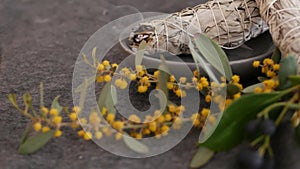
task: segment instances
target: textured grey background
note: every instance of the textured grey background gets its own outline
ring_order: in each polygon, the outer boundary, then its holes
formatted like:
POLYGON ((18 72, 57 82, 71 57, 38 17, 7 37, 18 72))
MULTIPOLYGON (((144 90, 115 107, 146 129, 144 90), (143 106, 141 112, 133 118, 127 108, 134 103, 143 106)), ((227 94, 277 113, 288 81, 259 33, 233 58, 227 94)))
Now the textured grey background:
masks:
MULTIPOLYGON (((60 138, 53 140, 37 153, 29 156, 18 155, 17 151, 19 140, 27 122, 8 102, 6 98, 7 94, 13 92, 19 95, 17 100, 21 100, 21 95, 28 90, 36 98, 38 94, 38 86, 40 82, 44 82, 46 99, 48 105, 56 95, 61 95, 61 102, 65 105, 72 106, 71 88, 72 74, 75 61, 81 48, 89 37, 103 25, 111 20, 119 11, 110 11, 113 5, 129 4, 142 11, 169 12, 177 11, 185 7, 194 5, 201 2, 201 0, 170 0, 166 1, 152 0, 113 0, 109 1, 99 0, 15 0, 0 0, 0 54, 1 58, 0 99, 0 168, 7 169, 45 169, 49 168, 74 169, 81 168, 104 169, 150 169, 154 168, 161 169, 169 168, 180 169, 188 168, 189 163, 195 152, 198 133, 194 130, 177 146, 171 150, 159 156, 143 159, 131 159, 115 156, 99 148, 96 144, 79 139, 72 131, 68 131, 60 138)), ((274 145, 276 149, 276 165, 278 169, 295 169, 299 168, 300 149, 297 148, 293 139, 293 131, 286 125, 280 133, 281 139, 275 138, 274 145)), ((229 169, 236 168, 235 156, 239 148, 232 151, 218 154, 204 169, 229 169)), ((112 60, 119 61, 124 57, 124 51, 119 47, 109 55, 112 60)))

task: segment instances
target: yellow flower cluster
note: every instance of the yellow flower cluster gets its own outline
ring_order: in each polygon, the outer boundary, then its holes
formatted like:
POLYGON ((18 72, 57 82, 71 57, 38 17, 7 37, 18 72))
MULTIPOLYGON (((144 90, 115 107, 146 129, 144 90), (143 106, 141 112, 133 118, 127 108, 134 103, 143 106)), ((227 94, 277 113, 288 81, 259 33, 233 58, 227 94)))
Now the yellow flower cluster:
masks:
POLYGON ((33 128, 36 132, 40 132, 45 133, 50 131, 51 130, 55 130, 54 135, 55 137, 59 137, 62 135, 62 131, 59 129, 63 126, 70 126, 75 129, 76 128, 78 127, 77 120, 77 113, 79 113, 79 107, 74 107, 72 111, 72 112, 69 113, 69 117, 71 121, 72 122, 63 122, 63 117, 61 116, 59 111, 55 108, 51 108, 50 110, 47 108, 43 106, 40 108, 41 116, 33 117, 33 121, 35 121, 33 124, 33 128))
POLYGON ((203 127, 207 118, 210 113, 210 110, 208 108, 204 108, 198 113, 199 112, 192 114, 192 117, 191 115, 190 119, 192 122, 194 127, 201 128, 203 127))
MULTIPOLYGON (((101 121, 99 126, 99 120, 94 120, 95 123, 97 122, 99 127, 95 132, 95 125, 93 125, 93 120, 84 118, 80 120, 88 126, 83 128, 90 132, 89 137, 83 135, 81 131, 80 134, 84 138, 95 138, 98 131, 97 135, 102 137, 102 133, 109 136, 116 131, 115 138, 120 139, 125 131, 132 136, 138 139, 149 136, 154 136, 158 138, 168 132, 170 128, 179 129, 184 121, 193 121, 194 127, 202 127, 206 119, 207 120, 212 123, 215 121, 215 117, 209 114, 209 109, 205 108, 198 113, 193 114, 190 118, 184 118, 180 115, 184 110, 184 106, 168 105, 167 111, 163 113, 155 111, 153 116, 148 115, 145 119, 141 119, 138 115, 132 114, 125 120, 117 120, 115 114, 108 113, 106 109, 104 108, 101 113, 104 119, 115 131, 101 123, 104 121, 101 121)), ((210 82, 206 77, 200 75, 196 69, 193 73, 194 75, 191 80, 185 77, 179 77, 177 80, 174 75, 170 75, 166 85, 166 87, 178 97, 185 97, 187 94, 186 90, 193 88, 206 94, 205 101, 209 103, 213 101, 219 105, 220 110, 224 110, 224 107, 228 106, 234 99, 238 99, 241 95, 241 92, 238 92, 233 95, 226 98, 217 94, 216 89, 226 87, 228 83, 237 86, 241 91, 243 87, 240 83, 240 77, 236 75, 232 76, 231 81, 226 81, 225 77, 221 77, 222 83, 218 84, 214 82, 210 82)), ((120 69, 119 71, 116 71, 117 66, 115 63, 114 70, 108 61, 103 61, 98 67, 98 74, 101 74, 99 82, 106 82, 111 81, 111 76, 116 76, 116 80, 112 84, 121 89, 125 89, 129 86, 128 81, 136 81, 137 85, 137 93, 146 93, 149 89, 152 83, 156 84, 156 88, 159 88, 158 82, 160 71, 156 70, 151 74, 147 71, 146 67, 142 65, 136 65, 134 69, 125 67, 120 69), (104 78, 107 74, 110 78, 104 78)), ((273 66, 271 70, 276 70, 277 66, 273 66)), ((97 119, 95 114, 93 119, 97 119)), ((272 64, 268 62, 267 65, 272 64)))
POLYGON ((254 61, 252 66, 256 68, 261 67, 261 72, 265 74, 269 78, 274 78, 277 74, 278 70, 280 69, 280 65, 279 64, 275 64, 273 60, 269 58, 265 58, 261 64, 260 61, 254 61))
POLYGON ((261 67, 261 71, 268 79, 267 79, 262 82, 263 84, 263 88, 259 87, 256 87, 254 90, 255 93, 268 93, 273 91, 279 86, 279 82, 277 78, 277 74, 280 68, 280 65, 273 62, 275 61, 271 60, 273 59, 267 58, 263 60, 262 63, 259 61, 254 61, 252 66, 256 68, 261 67))
POLYGON ((98 64, 97 69, 98 73, 97 71, 97 77, 96 81, 99 83, 106 82, 110 82, 112 80, 112 76, 114 72, 118 67, 119 66, 115 63, 111 64, 108 60, 104 60, 103 62, 98 64))

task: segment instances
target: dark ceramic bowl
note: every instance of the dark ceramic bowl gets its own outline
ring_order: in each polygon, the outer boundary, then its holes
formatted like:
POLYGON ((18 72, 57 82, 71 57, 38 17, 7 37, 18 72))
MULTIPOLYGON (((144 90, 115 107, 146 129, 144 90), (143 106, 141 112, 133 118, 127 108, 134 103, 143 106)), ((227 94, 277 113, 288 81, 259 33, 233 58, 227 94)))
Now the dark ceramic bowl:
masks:
MULTIPOLYGON (((247 48, 243 47, 235 48, 237 49, 225 50, 225 51, 229 59, 230 63, 233 73, 241 76, 244 80, 251 79, 257 76, 259 72, 254 68, 252 66, 253 61, 258 60, 262 60, 265 58, 270 56, 273 52, 275 48, 270 34, 267 32, 260 35, 259 36, 248 41, 244 44, 248 47, 247 48)), ((192 70, 196 70, 196 66, 193 59, 191 55, 180 55, 179 57, 181 61, 177 59, 169 54, 164 54, 166 61, 167 66, 172 69, 173 68, 180 72, 183 68, 187 66, 192 70)), ((158 66, 161 62, 161 58, 157 55, 145 55, 143 59, 143 63, 144 65, 158 66)), ((131 54, 136 54, 131 49, 129 45, 129 41, 126 40, 121 41, 121 45, 124 49, 131 54)))

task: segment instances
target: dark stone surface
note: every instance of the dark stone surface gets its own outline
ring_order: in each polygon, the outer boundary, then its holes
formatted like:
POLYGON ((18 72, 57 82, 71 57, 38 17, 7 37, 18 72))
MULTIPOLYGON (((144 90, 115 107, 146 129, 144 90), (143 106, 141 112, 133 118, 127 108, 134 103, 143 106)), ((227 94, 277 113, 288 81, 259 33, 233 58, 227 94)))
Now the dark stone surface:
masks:
MULTIPOLYGON (((0 0, 0 54, 1 58, 0 97, 0 168, 7 169, 45 169, 49 168, 75 169, 79 168, 104 169, 150 169, 154 168, 159 169, 171 168, 178 169, 188 168, 189 163, 196 150, 198 131, 194 130, 178 145, 171 150, 158 156, 144 159, 132 159, 119 157, 103 150, 93 143, 80 140, 72 131, 68 131, 60 138, 53 140, 38 152, 32 155, 26 156, 19 155, 17 151, 20 137, 28 121, 19 114, 8 102, 6 97, 8 93, 16 93, 20 102, 21 95, 28 91, 37 99, 39 82, 44 82, 46 101, 48 105, 56 95, 61 95, 61 101, 63 105, 72 106, 71 88, 72 84, 72 74, 75 62, 80 50, 90 35, 112 19, 115 11, 110 11, 113 5, 129 4, 143 11, 174 12, 188 6, 192 6, 200 2, 195 0, 171 0, 162 2, 157 0, 128 0, 124 1, 116 0, 107 1, 101 0, 96 1, 92 0, 67 0, 63 1, 57 0, 0 0)), ((293 140, 293 132, 288 126, 282 128, 283 137, 274 142, 278 169, 295 169, 300 167, 299 157, 300 153, 293 140)), ((229 152, 218 154, 204 169, 229 169, 236 168, 235 156, 238 152, 238 148, 229 152)), ((111 54, 112 59, 116 61, 121 60, 123 50, 119 49, 111 54)))

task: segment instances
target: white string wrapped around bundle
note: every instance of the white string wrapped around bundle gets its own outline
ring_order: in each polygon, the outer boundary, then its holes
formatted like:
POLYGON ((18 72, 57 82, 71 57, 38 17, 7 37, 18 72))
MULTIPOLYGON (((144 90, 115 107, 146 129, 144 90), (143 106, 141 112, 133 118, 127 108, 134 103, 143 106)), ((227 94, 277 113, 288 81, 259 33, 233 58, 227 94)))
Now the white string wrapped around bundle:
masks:
POLYGON ((269 29, 261 17, 255 0, 211 0, 203 4, 201 4, 192 8, 187 8, 179 12, 171 14, 165 18, 151 21, 147 23, 141 23, 136 31, 132 32, 130 36, 131 46, 134 51, 144 39, 148 44, 147 51, 151 53, 160 50, 166 50, 174 54, 190 54, 188 47, 189 38, 201 33, 203 33, 217 42, 222 48, 231 49, 241 46, 244 42, 256 37, 269 29))
POLYGON ((270 27, 270 32, 272 36, 274 42, 278 47, 284 56, 291 53, 294 54, 298 62, 298 65, 300 65, 300 0, 256 0, 262 16, 270 27))

